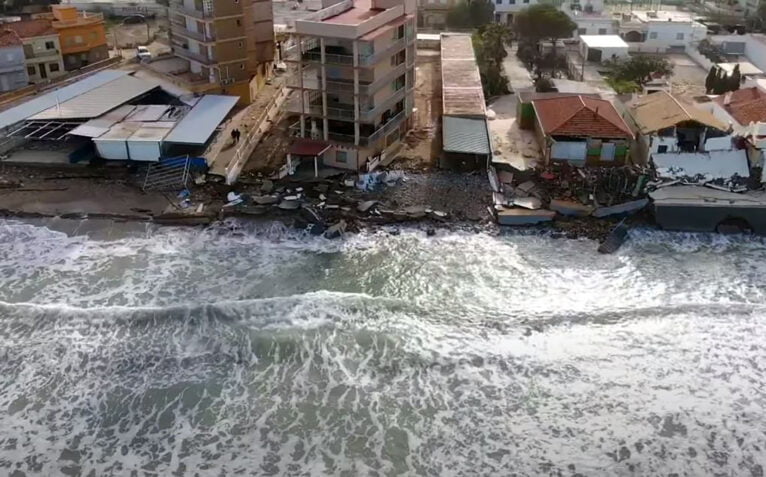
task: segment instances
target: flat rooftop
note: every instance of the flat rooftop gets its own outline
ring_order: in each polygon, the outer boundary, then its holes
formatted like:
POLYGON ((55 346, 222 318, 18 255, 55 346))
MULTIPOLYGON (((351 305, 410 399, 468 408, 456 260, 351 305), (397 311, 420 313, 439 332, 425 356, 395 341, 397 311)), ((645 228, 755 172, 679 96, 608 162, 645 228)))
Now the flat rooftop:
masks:
POLYGON ((632 14, 635 18, 642 22, 660 21, 665 22, 671 21, 676 22, 691 22, 695 19, 693 13, 674 10, 661 10, 657 11, 651 10, 653 11, 633 11, 632 14))
POLYGON ((443 111, 443 115, 468 116, 484 116, 486 112, 481 80, 470 34, 444 33, 441 36, 441 55, 443 111))
POLYGON ((339 14, 322 20, 323 23, 330 23, 346 25, 358 25, 372 18, 385 10, 383 9, 372 9, 372 0, 354 0, 353 5, 350 9, 346 10, 339 14))
POLYGON ((622 38, 617 35, 580 35, 580 39, 584 44, 590 48, 629 48, 629 46, 622 38))

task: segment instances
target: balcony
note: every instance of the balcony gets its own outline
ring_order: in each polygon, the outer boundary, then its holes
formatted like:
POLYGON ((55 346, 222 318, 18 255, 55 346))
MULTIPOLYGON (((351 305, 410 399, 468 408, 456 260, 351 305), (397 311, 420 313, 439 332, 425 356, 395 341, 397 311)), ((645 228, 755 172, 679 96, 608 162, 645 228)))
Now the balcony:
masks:
POLYGON ((202 20, 206 19, 210 19, 214 17, 214 14, 212 10, 205 10, 189 9, 184 6, 183 2, 179 1, 171 1, 169 6, 170 14, 171 15, 175 13, 191 17, 202 20))
POLYGON ((360 56, 359 61, 359 66, 372 66, 383 60, 390 58, 390 56, 399 51, 406 45, 405 37, 392 42, 391 44, 382 51, 374 53, 369 56, 360 56))
POLYGON ((207 65, 211 65, 216 64, 215 60, 207 57, 207 55, 202 54, 193 52, 186 48, 179 46, 173 46, 173 52, 179 57, 191 60, 207 65))
MULTIPOLYGON (((353 54, 343 54, 325 53, 325 63, 328 64, 349 65, 353 65, 353 54)), ((312 62, 321 62, 321 53, 317 48, 303 53, 301 57, 303 61, 312 62)))
MULTIPOLYGON (((402 121, 406 118, 405 111, 401 111, 370 135, 366 136, 362 135, 359 139, 359 146, 370 146, 382 139, 389 133, 401 125, 402 121)), ((355 144, 355 136, 352 134, 346 134, 334 132, 328 132, 328 140, 332 142, 347 144, 355 144)), ((300 123, 296 122, 289 129, 290 134, 295 137, 301 137, 300 132, 300 123)), ((310 134, 310 127, 308 123, 306 126, 306 135, 310 134)), ((320 138, 323 138, 322 129, 319 127, 320 138)))
POLYGON ((404 99, 405 95, 405 89, 403 84, 402 87, 387 98, 381 102, 381 104, 373 106, 372 108, 366 109, 361 112, 360 119, 363 122, 372 122, 379 116, 398 102, 404 99))
POLYGON ((212 43, 215 39, 212 35, 208 35, 188 30, 185 26, 178 26, 174 24, 170 26, 172 34, 185 38, 192 39, 204 43, 212 43))
MULTIPOLYGON (((370 83, 359 83, 359 96, 368 96, 372 95, 406 72, 408 68, 405 64, 401 64, 390 71, 380 78, 370 83)), ((322 87, 319 68, 304 68, 303 83, 302 85, 303 89, 321 91, 322 87)), ((329 93, 338 92, 348 92, 353 91, 353 80, 327 79, 324 90, 329 93)), ((293 88, 301 88, 300 80, 297 74, 292 74, 287 81, 287 86, 293 88)))
POLYGON ((26 60, 35 59, 49 59, 58 57, 61 55, 60 50, 56 49, 47 49, 36 51, 27 51, 25 48, 24 53, 26 60))

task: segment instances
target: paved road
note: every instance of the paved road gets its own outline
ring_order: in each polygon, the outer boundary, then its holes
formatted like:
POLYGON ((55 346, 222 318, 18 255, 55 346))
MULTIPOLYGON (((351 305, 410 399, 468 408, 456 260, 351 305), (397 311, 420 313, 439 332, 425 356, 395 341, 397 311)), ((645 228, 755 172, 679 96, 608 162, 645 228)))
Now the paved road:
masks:
POLYGON ((516 92, 530 90, 534 89, 534 85, 530 73, 516 56, 516 48, 507 48, 508 56, 504 59, 503 64, 506 74, 508 77, 511 85, 511 89, 516 92))

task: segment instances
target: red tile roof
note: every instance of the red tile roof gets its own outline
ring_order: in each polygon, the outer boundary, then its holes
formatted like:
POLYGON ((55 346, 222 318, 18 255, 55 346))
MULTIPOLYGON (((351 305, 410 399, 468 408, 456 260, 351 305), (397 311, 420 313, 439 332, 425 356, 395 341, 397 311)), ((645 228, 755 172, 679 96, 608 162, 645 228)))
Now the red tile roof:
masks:
POLYGON ((766 94, 758 88, 754 87, 739 90, 721 95, 713 100, 718 104, 732 116, 740 125, 745 126, 753 122, 766 122, 766 94))
POLYGON ((18 35, 14 31, 10 30, 2 30, 0 33, 0 47, 5 47, 17 45, 23 45, 18 35))
POLYGON ((549 135, 602 138, 633 138, 632 132, 611 103, 605 100, 582 96, 571 96, 567 97, 533 100, 533 105, 544 132, 549 135))
POLYGON ((40 19, 34 19, 23 21, 13 22, 2 25, 3 28, 15 31, 20 38, 30 38, 42 36, 54 35, 58 32, 52 27, 50 20, 40 19))

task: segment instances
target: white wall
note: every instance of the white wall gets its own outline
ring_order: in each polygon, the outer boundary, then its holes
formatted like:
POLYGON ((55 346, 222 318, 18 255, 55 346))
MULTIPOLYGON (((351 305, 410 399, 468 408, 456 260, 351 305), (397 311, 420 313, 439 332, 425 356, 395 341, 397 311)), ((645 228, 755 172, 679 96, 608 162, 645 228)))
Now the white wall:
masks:
POLYGON ((695 48, 691 44, 702 40, 706 35, 705 27, 699 24, 688 22, 668 22, 649 22, 646 32, 646 40, 641 43, 632 43, 630 47, 635 47, 635 51, 659 52, 664 53, 669 47, 678 47, 682 46, 688 49, 695 48))
POLYGON ((576 38, 580 35, 594 35, 605 34, 609 35, 618 33, 614 23, 611 19, 574 17, 574 20, 578 28, 574 33, 574 37, 576 38))

